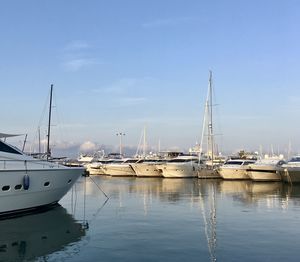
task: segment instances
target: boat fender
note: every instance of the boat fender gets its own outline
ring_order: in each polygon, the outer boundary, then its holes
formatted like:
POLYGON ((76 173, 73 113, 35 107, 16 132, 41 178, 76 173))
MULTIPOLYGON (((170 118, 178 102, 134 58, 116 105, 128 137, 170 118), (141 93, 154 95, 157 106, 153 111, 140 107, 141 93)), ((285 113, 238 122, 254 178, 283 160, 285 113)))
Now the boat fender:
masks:
POLYGON ((28 190, 29 189, 30 181, 29 176, 27 173, 25 176, 24 174, 23 181, 23 186, 24 190, 28 190))

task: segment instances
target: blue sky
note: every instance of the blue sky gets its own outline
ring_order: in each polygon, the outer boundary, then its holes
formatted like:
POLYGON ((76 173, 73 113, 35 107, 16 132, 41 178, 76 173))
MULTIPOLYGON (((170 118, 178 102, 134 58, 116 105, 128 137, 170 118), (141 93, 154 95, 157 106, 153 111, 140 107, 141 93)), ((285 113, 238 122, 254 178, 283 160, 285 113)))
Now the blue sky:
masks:
POLYGON ((53 142, 57 150, 61 148, 76 150, 84 143, 117 147, 118 139, 115 134, 120 131, 125 132, 124 145, 133 147, 137 145, 143 126, 147 125, 148 143, 154 147, 161 141, 162 148, 174 148, 187 149, 200 140, 202 121, 207 88, 209 70, 213 71, 216 108, 215 121, 216 133, 223 134, 217 138, 221 151, 232 151, 243 148, 257 151, 260 145, 267 151, 272 144, 275 149, 286 150, 290 140, 295 152, 300 150, 300 143, 298 137, 300 126, 298 119, 300 108, 299 73, 300 58, 299 45, 300 5, 297 1, 259 0, 251 1, 141 0, 79 1, 0 1, 0 58, 1 113, 2 132, 15 133, 28 133, 29 144, 36 140, 36 133, 51 85, 54 84, 55 106, 53 121, 53 142))

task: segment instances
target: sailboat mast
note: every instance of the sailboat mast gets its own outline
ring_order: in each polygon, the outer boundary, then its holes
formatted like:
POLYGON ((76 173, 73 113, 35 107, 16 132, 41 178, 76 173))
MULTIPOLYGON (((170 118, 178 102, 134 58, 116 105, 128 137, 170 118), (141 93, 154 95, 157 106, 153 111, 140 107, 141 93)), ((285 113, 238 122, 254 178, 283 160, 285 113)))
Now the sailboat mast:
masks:
POLYGON ((145 159, 146 155, 146 126, 144 126, 144 130, 143 145, 143 156, 145 159))
POLYGON ((212 102, 212 71, 210 71, 209 84, 209 94, 210 106, 209 104, 210 110, 210 116, 209 131, 209 135, 211 146, 211 152, 212 166, 213 168, 214 151, 213 131, 213 127, 212 122, 213 121, 212 116, 213 115, 212 108, 213 107, 212 102))
POLYGON ((51 124, 51 120, 52 104, 52 96, 53 88, 53 84, 51 84, 50 93, 50 97, 49 112, 48 125, 47 142, 47 149, 46 156, 47 154, 47 159, 51 156, 50 145, 50 133, 51 127, 50 129, 51 124))

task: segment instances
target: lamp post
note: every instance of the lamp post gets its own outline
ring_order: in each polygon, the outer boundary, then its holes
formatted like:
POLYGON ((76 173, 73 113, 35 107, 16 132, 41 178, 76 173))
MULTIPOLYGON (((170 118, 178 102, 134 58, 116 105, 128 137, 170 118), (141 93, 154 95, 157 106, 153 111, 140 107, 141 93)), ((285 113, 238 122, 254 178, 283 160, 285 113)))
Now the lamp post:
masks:
POLYGON ((115 135, 119 136, 119 152, 121 156, 122 154, 122 137, 125 136, 125 133, 120 132, 115 135))

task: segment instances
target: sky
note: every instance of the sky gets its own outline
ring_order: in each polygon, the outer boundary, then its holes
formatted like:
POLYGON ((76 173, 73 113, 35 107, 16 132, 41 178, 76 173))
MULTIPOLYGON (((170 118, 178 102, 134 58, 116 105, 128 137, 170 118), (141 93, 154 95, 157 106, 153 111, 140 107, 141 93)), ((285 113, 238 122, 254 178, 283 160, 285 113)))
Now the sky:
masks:
MULTIPOLYGON (((124 133, 123 146, 132 149, 138 145, 142 130, 146 127, 148 146, 155 150, 160 142, 161 149, 176 149, 185 150, 200 142, 209 71, 213 71, 214 105, 214 129, 219 150, 229 152, 241 149, 275 151, 285 152, 290 144, 294 152, 300 152, 299 130, 300 92, 299 85, 300 47, 300 2, 295 0, 284 1, 274 0, 229 0, 225 1, 209 0, 119 0, 33 1, 1 0, 0 5, 0 29, 1 35, 0 48, 1 132, 8 133, 28 134, 27 149, 32 151, 37 142, 37 131, 40 126, 42 138, 46 133, 48 102, 50 84, 54 84, 54 99, 51 140, 53 150, 60 153, 94 150, 101 147, 114 151, 118 150, 119 141, 118 132, 124 133)), ((24 138, 19 136, 14 142, 19 146, 24 138)))

